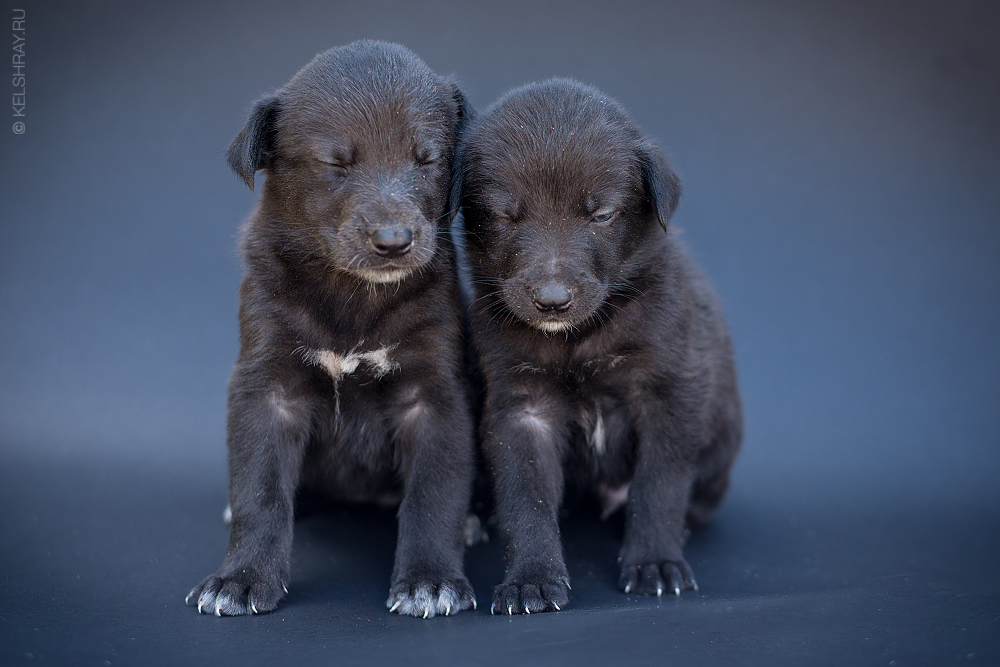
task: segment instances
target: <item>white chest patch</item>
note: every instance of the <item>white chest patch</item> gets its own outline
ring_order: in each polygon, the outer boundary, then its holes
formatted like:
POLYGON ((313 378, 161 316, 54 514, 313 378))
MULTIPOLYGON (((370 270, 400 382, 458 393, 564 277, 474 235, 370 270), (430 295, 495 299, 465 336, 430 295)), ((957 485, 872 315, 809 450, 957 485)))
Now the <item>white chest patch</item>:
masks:
POLYGON ((606 449, 606 435, 604 422, 602 414, 599 408, 592 413, 582 412, 581 417, 581 421, 586 431, 589 444, 597 454, 603 454, 606 449))
POLYGON ((377 379, 399 369, 399 364, 393 361, 389 355, 396 346, 396 344, 365 352, 351 351, 345 354, 341 354, 328 350, 302 350, 303 359, 310 364, 322 367, 331 377, 335 382, 341 380, 344 376, 353 374, 363 363, 377 379))

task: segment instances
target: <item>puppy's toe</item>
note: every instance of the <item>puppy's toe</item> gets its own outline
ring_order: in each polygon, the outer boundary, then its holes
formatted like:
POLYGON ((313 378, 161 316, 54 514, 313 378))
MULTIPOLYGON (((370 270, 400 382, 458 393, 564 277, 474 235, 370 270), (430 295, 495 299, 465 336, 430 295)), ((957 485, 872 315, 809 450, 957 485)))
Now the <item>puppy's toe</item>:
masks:
POLYGON ((472 588, 466 578, 456 579, 445 579, 435 582, 424 580, 413 581, 405 580, 396 583, 391 589, 386 604, 389 611, 421 618, 429 618, 439 615, 451 615, 460 611, 476 607, 476 599, 472 588))
POLYGON ((662 578, 660 569, 657 564, 646 564, 640 568, 641 578, 640 592, 646 595, 654 595, 661 596, 667 590, 667 585, 662 578))
POLYGON ((548 610, 552 610, 559 611, 567 607, 569 603, 568 591, 569 589, 568 580, 555 582, 548 582, 541 584, 541 591, 543 597, 549 605, 548 610))
POLYGON ((563 610, 568 604, 568 581, 562 580, 537 582, 535 583, 510 583, 497 586, 494 591, 491 613, 504 615, 527 614, 563 610))
POLYGON ((270 611, 277 607, 287 589, 277 579, 270 581, 245 568, 239 572, 229 576, 211 575, 191 590, 185 600, 186 604, 195 605, 200 613, 229 616, 262 613, 270 611))
POLYGON ((684 560, 678 561, 665 561, 659 565, 664 578, 669 582, 669 592, 679 595, 681 591, 689 589, 698 590, 698 586, 691 569, 684 560))
POLYGON ((522 586, 520 592, 521 596, 520 605, 523 609, 525 613, 539 613, 546 610, 548 605, 542 594, 540 586, 532 584, 527 584, 522 586))
POLYGON ((638 592, 641 579, 640 569, 634 565, 630 567, 623 567, 619 578, 618 587, 626 594, 638 592))

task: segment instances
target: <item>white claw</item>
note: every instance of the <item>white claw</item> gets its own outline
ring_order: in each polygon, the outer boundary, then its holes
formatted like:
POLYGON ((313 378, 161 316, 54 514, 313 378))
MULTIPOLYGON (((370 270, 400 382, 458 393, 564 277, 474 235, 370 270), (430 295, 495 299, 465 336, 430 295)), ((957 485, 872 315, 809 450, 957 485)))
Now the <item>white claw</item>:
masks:
POLYGON ((430 609, 426 608, 425 609, 423 616, 424 619, 428 618, 429 610, 430 609))
POLYGON ((477 602, 474 598, 472 601, 473 609, 476 610, 477 608, 477 602))
POLYGON ((662 597, 663 591, 662 587, 658 585, 657 590, 657 597, 662 597))
POLYGON ((250 607, 253 614, 257 614, 259 613, 253 602, 251 601, 250 607))
POLYGON ((451 613, 451 606, 449 605, 446 606, 445 615, 450 615, 451 613))
POLYGON ((401 603, 401 600, 397 600, 390 608, 389 611, 391 612, 395 612, 399 607, 401 603))
POLYGON ((282 586, 282 587, 286 595, 289 592, 287 588, 283 583, 282 586))
POLYGON ((531 613, 529 609, 526 604, 525 609, 525 613, 530 615, 530 613, 531 613))
POLYGON ((215 608, 215 615, 221 617, 221 599, 217 598, 215 608))
POLYGON ((553 602, 553 605, 557 611, 561 611, 561 609, 557 603, 553 602))
POLYGON ((197 608, 199 613, 203 613, 202 608, 203 606, 201 601, 200 598, 198 604, 197 608))
POLYGON ((509 605, 508 608, 508 615, 512 615, 512 605, 509 605))
POLYGON ((631 592, 631 582, 627 583, 625 588, 624 591, 627 594, 631 592))
POLYGON ((675 587, 674 592, 676 596, 679 596, 681 594, 681 590, 679 587, 675 587))
POLYGON ((185 597, 185 601, 184 599, 186 605, 189 604, 191 597, 191 593, 190 593, 185 597))
POLYGON ((494 615, 495 613, 495 611, 492 605, 490 611, 491 615, 494 615))

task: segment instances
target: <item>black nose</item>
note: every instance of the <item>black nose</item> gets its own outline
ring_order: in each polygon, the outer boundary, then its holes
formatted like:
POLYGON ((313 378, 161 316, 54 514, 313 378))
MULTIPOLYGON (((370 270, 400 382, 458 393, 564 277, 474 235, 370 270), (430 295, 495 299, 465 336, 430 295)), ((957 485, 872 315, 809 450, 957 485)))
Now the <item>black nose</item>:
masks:
POLYGON ((559 283, 549 283, 535 289, 532 293, 532 299, 534 304, 537 309, 544 312, 551 311, 561 312, 568 308, 572 300, 572 292, 565 286, 559 283))
POLYGON ((370 240, 377 253, 384 256, 397 256, 405 254, 411 248, 413 239, 412 231, 408 228, 396 225, 381 228, 370 234, 370 240))

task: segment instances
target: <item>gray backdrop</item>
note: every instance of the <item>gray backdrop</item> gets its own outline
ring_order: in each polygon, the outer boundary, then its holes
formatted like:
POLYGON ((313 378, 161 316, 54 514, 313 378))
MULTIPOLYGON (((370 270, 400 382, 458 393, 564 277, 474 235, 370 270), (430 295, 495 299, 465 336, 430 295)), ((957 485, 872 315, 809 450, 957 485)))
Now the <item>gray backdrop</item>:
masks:
POLYGON ((489 5, 454 1, 127 4, 31 2, 3 5, 2 22, 25 9, 26 114, 0 126, 0 663, 177 664, 180 660, 323 663, 415 660, 464 664, 603 664, 626 661, 689 664, 1000 664, 998 369, 1000 252, 1000 9, 992 2, 508 2, 489 5), (466 559, 481 611, 426 622, 390 615, 384 610, 395 531, 392 513, 353 507, 301 521, 297 528, 291 595, 275 613, 229 620, 198 615, 182 603, 187 590, 219 565, 225 549, 225 385, 237 349, 236 312, 240 269, 234 234, 256 198, 226 167, 222 155, 253 99, 282 85, 318 51, 363 37, 402 42, 440 73, 457 75, 473 105, 482 108, 511 86, 556 75, 574 76, 620 99, 647 133, 659 140, 684 183, 675 222, 727 305, 745 402, 747 433, 730 495, 713 526, 694 535, 688 552, 701 592, 659 602, 615 591, 618 526, 570 516, 564 526, 574 605, 561 614, 491 619, 486 602, 502 575, 497 543, 470 549, 466 559))

